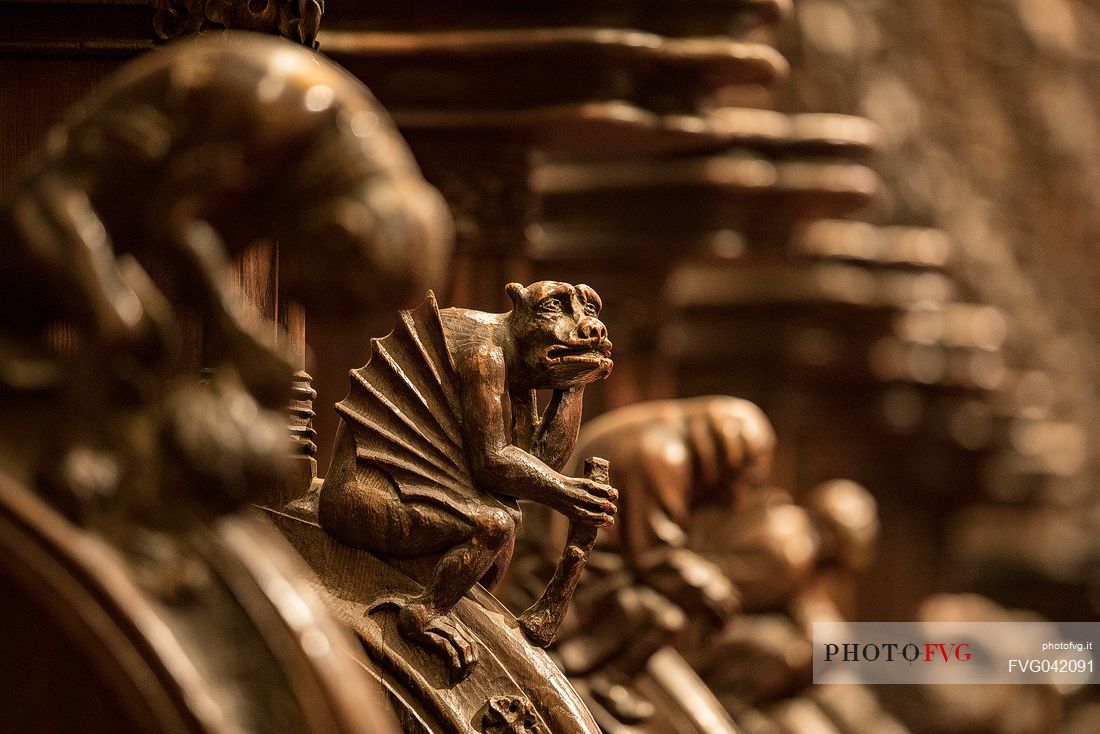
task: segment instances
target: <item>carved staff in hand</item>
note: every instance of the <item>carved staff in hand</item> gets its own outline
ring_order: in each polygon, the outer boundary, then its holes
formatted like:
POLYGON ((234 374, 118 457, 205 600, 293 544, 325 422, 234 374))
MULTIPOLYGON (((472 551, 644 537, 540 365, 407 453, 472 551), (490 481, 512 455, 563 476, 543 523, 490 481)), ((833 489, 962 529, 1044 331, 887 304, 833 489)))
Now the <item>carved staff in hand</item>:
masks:
MULTIPOLYGON (((563 554, 548 585, 540 598, 519 616, 518 620, 528 639, 536 646, 545 648, 552 644, 574 594, 581 575, 597 538, 597 526, 586 522, 574 520, 570 521, 568 535, 563 554)), ((600 457, 592 457, 585 460, 584 478, 602 484, 609 484, 609 463, 600 457)))

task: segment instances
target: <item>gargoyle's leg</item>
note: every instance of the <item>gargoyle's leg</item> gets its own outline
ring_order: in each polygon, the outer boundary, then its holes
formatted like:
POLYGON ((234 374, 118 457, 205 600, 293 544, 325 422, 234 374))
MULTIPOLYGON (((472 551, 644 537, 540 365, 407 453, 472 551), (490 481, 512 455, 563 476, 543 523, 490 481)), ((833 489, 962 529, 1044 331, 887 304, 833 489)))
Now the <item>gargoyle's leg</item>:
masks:
POLYGON ((421 594, 412 600, 412 604, 420 605, 434 612, 434 616, 448 613, 474 584, 481 580, 494 566, 500 554, 511 548, 515 533, 515 523, 505 510, 494 508, 486 508, 481 516, 467 519, 474 525, 474 531, 469 540, 452 548, 442 556, 435 566, 430 580, 421 594))
POLYGON ((509 568, 514 554, 515 546, 515 538, 513 534, 513 540, 499 551, 496 558, 488 571, 484 574, 480 580, 481 585, 487 590, 492 591, 500 581, 509 568))
POLYGON ((462 678, 476 662, 476 650, 456 624, 445 618, 467 591, 493 567, 501 553, 507 552, 513 545, 516 527, 515 522, 506 510, 486 507, 483 512, 467 519, 473 529, 470 538, 447 551, 434 566, 431 578, 421 593, 407 601, 398 611, 398 628, 405 637, 439 649, 450 659, 453 679, 462 678))

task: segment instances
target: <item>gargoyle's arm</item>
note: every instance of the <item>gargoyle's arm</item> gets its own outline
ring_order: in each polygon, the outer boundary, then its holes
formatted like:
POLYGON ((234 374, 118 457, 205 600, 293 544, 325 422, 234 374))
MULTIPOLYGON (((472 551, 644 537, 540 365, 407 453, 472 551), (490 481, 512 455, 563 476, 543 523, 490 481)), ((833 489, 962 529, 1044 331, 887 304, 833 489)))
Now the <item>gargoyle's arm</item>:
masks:
POLYGON ((550 401, 541 419, 533 444, 533 453, 554 470, 560 471, 572 454, 578 437, 582 416, 583 386, 564 390, 554 390, 550 401))
POLYGON ((508 442, 505 427, 507 418, 503 402, 505 391, 505 364, 501 351, 494 347, 486 347, 468 354, 455 356, 464 395, 461 400, 468 449, 475 480, 481 488, 503 495, 540 502, 571 517, 580 517, 596 525, 610 524, 615 510, 612 497, 602 496, 598 492, 614 491, 589 480, 565 477, 535 456, 508 442))

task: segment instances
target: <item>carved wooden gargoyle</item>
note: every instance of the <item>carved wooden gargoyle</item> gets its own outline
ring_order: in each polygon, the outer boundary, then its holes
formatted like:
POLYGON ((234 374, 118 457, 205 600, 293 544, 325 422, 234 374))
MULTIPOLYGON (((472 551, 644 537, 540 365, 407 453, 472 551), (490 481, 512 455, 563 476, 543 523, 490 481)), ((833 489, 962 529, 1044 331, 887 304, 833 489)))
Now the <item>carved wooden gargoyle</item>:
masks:
POLYGON ((492 589, 510 564, 520 512, 517 499, 536 500, 591 528, 613 523, 617 493, 607 484, 557 473, 569 457, 579 429, 584 385, 611 373, 611 344, 597 316, 602 303, 589 287, 542 281, 526 288, 514 283, 506 288, 514 308, 506 314, 489 314, 461 309, 438 310, 433 294, 419 310, 402 313, 397 331, 375 345, 370 363, 353 374, 352 393, 336 407, 343 418, 331 469, 320 490, 319 518, 323 528, 346 544, 370 550, 383 558, 406 558, 442 554, 423 591, 411 597, 395 596, 375 604, 392 603, 398 607, 398 627, 405 636, 441 650, 458 671, 477 660, 472 643, 446 615, 475 582, 492 589), (537 411, 537 389, 553 389, 553 397, 542 416, 537 411))
POLYGON ((279 524, 316 569, 335 610, 360 633, 372 658, 418 696, 439 700, 430 718, 463 722, 489 698, 501 695, 501 680, 513 679, 513 696, 529 699, 535 721, 555 732, 595 729, 588 714, 551 661, 529 643, 548 644, 563 616, 598 527, 613 523, 618 493, 606 481, 606 466, 595 462, 588 478, 561 474, 579 432, 584 386, 611 373, 611 343, 598 316, 602 302, 589 286, 547 281, 530 285, 508 284, 513 310, 499 315, 457 308, 439 309, 432 293, 421 307, 401 313, 393 333, 373 342, 370 362, 352 373, 350 395, 336 406, 342 420, 329 473, 311 494, 284 507, 279 524), (516 621, 487 592, 508 568, 521 515, 517 500, 531 500, 567 516, 573 530, 557 575, 539 601, 516 621), (540 412, 536 390, 550 390, 547 405, 540 412), (492 654, 479 656, 479 645, 492 654))

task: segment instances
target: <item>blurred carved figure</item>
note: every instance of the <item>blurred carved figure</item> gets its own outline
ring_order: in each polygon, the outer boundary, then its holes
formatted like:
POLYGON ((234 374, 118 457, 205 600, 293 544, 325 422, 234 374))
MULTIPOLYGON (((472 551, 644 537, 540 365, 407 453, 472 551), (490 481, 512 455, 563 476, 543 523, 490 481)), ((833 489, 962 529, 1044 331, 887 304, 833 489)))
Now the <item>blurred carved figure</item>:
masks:
POLYGON ((214 42, 182 42, 132 64, 107 83, 51 135, 46 152, 0 208, 0 392, 4 397, 0 450, 0 569, 11 592, 0 613, 9 631, 31 622, 26 637, 5 640, 3 679, 18 681, 0 707, 20 706, 16 720, 55 730, 332 732, 388 729, 357 654, 302 580, 303 567, 276 532, 244 509, 279 480, 287 438, 281 408, 289 395, 291 365, 244 320, 229 284, 228 261, 258 243, 278 240, 282 293, 316 308, 349 311, 376 303, 401 303, 431 277, 448 247, 449 227, 439 195, 426 185, 382 109, 357 81, 300 46, 244 34, 214 42), (50 706, 60 689, 41 684, 71 678, 82 682, 65 689, 66 706, 50 706), (198 365, 211 368, 211 379, 200 385, 198 365))
MULTIPOLYGON (((599 454, 610 461, 612 479, 621 492, 618 527, 603 535, 578 594, 577 605, 554 650, 576 685, 588 694, 605 730, 626 730, 633 726, 656 732, 669 730, 670 692, 706 684, 737 725, 749 731, 803 730, 798 722, 811 711, 814 722, 827 718, 820 704, 807 698, 810 670, 810 632, 813 620, 843 618, 853 573, 869 561, 878 532, 874 499, 858 484, 839 480, 822 484, 797 505, 788 493, 765 485, 776 440, 770 422, 754 404, 732 397, 710 396, 639 404, 607 413, 586 425, 578 440, 578 455, 599 454), (678 660, 676 676, 663 675, 678 660)), ((521 606, 535 580, 546 574, 546 551, 540 544, 555 545, 552 521, 544 533, 529 535, 506 599, 521 606)), ((853 721, 833 724, 845 732, 869 732, 889 719, 866 694, 847 716, 853 721)))
POLYGON ((776 437, 769 421, 754 404, 733 397, 709 397, 641 403, 606 414, 586 424, 582 437, 584 453, 608 458, 622 494, 619 525, 602 546, 625 554, 643 581, 663 590, 669 597, 709 609, 723 619, 738 607, 734 590, 728 586, 719 569, 697 557, 686 556, 689 529, 696 514, 708 507, 728 511, 735 506, 744 486, 755 485, 768 476, 776 437))
MULTIPOLYGON (((0 386, 41 407, 43 399, 61 398, 70 424, 113 409, 125 395, 140 402, 161 385, 155 376, 177 362, 185 334, 171 326, 174 315, 203 333, 203 366, 233 365, 247 389, 264 404, 281 407, 286 398, 289 368, 239 317, 228 283, 227 260, 257 242, 278 238, 282 293, 317 311, 358 309, 373 303, 403 302, 438 273, 450 227, 439 195, 420 178, 412 158, 370 94, 350 76, 293 45, 245 36, 231 43, 197 43, 165 51, 120 74, 71 115, 67 124, 52 136, 46 154, 4 206, 0 230, 0 298, 7 348, 0 359, 0 386), (87 390, 86 379, 96 379, 97 388, 87 390)), ((10 465, 31 468, 35 451, 45 451, 44 465, 58 466, 53 420, 44 425, 46 439, 23 420, 5 432, 2 449, 19 455, 10 465)))
POLYGON ((202 312, 215 334, 207 360, 216 362, 251 343, 233 319, 219 275, 223 262, 256 242, 278 236, 282 290, 314 311, 360 308, 373 303, 406 303, 440 275, 449 242, 449 222, 440 196, 421 179, 413 159, 381 109, 357 80, 289 43, 277 43, 256 54, 259 38, 237 36, 233 42, 193 44, 161 52, 120 74, 69 116, 66 126, 52 136, 43 158, 4 207, 3 302, 8 332, 20 348, 6 356, 0 378, 20 390, 55 376, 56 369, 27 369, 49 359, 41 342, 47 327, 61 322, 76 331, 69 342, 80 351, 103 343, 156 341, 155 308, 142 307, 128 264, 118 273, 106 266, 111 252, 148 270, 171 269, 171 287, 158 283, 178 312, 202 312))
MULTIPOLYGON (((586 425, 579 440, 584 454, 606 457, 621 493, 618 526, 605 534, 598 547, 602 556, 620 555, 635 585, 650 590, 624 605, 635 614, 652 615, 650 620, 637 619, 643 628, 657 621, 666 634, 641 635, 603 614, 604 626, 613 625, 620 631, 606 630, 610 639, 624 636, 622 642, 636 648, 623 657, 638 666, 684 626, 684 613, 694 619, 706 619, 705 628, 714 630, 740 608, 740 592, 723 570, 690 544, 695 518, 711 509, 727 520, 745 487, 766 477, 776 439, 769 422, 754 404, 727 396, 641 403, 606 414, 586 425)), ((592 655, 600 648, 592 648, 585 654, 592 655)), ((638 591, 621 591, 631 597, 638 591)))

